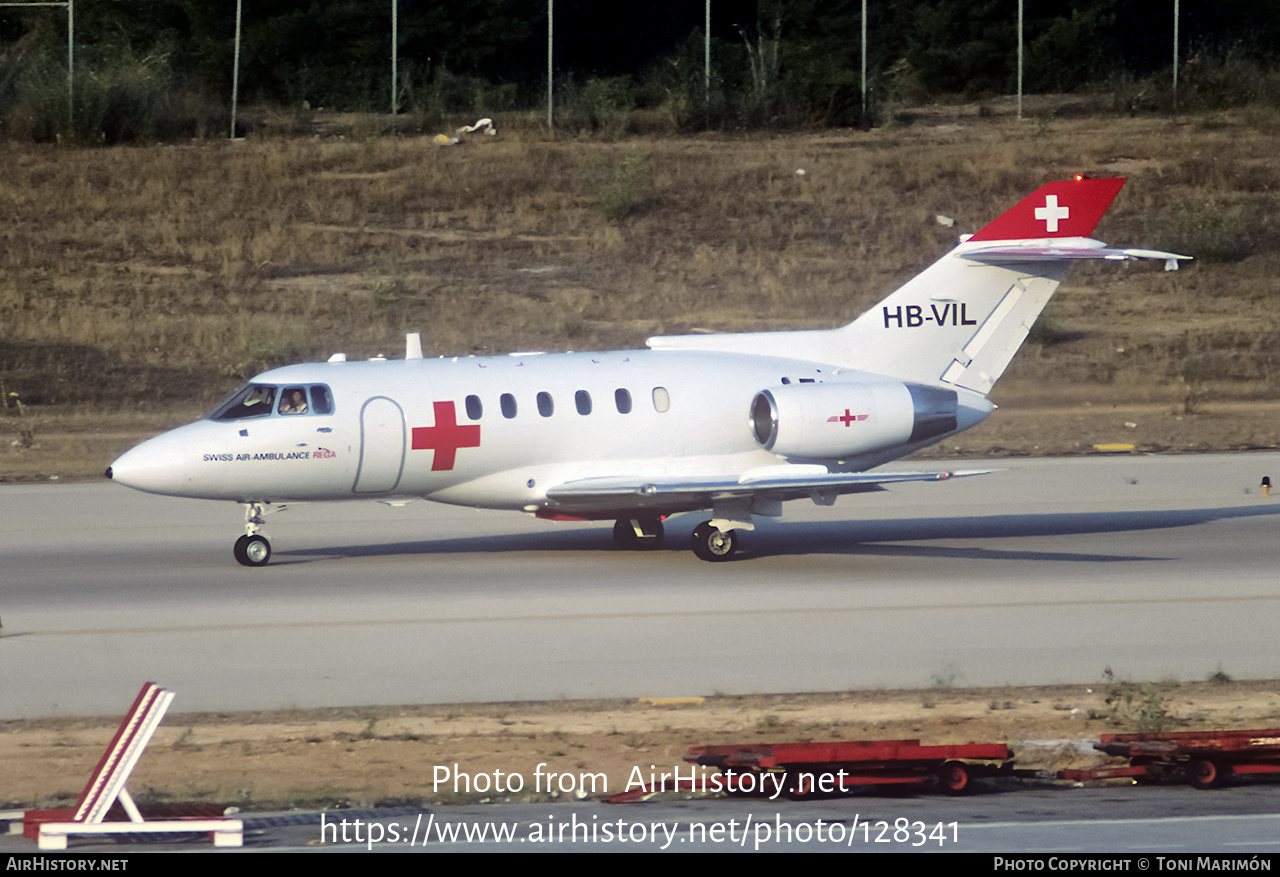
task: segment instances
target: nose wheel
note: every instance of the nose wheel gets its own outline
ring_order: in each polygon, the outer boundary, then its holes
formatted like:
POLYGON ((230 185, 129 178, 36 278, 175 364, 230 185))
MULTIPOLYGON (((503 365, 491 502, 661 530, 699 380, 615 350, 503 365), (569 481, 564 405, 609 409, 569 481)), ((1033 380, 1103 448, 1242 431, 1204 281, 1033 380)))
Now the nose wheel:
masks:
POLYGON ((265 509, 263 503, 246 503, 245 522, 246 534, 238 538, 233 547, 233 554, 237 562, 243 566, 258 567, 266 565, 271 555, 271 546, 269 541, 260 531, 264 524, 265 509))
POLYGON ((269 542, 263 535, 242 535, 234 544, 233 553, 237 562, 244 566, 257 567, 266 565, 270 558, 271 552, 271 547, 269 542))
POLYGON ((712 526, 710 520, 700 524, 694 529, 691 539, 691 547, 696 556, 704 560, 714 562, 727 560, 737 551, 737 538, 735 530, 723 531, 712 526))

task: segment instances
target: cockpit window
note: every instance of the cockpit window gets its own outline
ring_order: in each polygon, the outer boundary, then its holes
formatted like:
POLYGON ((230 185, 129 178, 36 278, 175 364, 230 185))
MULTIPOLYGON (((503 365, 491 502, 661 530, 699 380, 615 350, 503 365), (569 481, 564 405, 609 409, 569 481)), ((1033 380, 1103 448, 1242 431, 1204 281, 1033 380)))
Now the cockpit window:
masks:
POLYGON ((286 387, 280 397, 278 412, 283 415, 290 415, 305 414, 310 411, 306 389, 302 387, 286 387))
POLYGON ((333 404, 331 395, 328 387, 323 385, 315 385, 311 387, 312 403, 312 410, 317 414, 325 415, 333 413, 333 404))
POLYGON ((277 387, 267 385, 248 384, 237 392, 211 415, 212 420, 236 420, 271 415, 277 387))
POLYGON ((284 416, 290 416, 306 414, 328 415, 334 412, 333 397, 330 388, 324 385, 278 387, 269 385, 248 384, 236 392, 230 399, 215 410, 210 419, 218 421, 230 421, 269 416, 274 413, 284 416))

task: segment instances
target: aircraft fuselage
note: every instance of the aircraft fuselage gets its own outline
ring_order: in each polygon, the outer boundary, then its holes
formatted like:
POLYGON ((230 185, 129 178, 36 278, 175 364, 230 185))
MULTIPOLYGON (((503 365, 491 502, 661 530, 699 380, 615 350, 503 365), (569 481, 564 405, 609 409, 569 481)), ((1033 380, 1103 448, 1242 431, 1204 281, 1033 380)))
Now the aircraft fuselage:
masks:
MULTIPOLYGON (((625 351, 301 364, 264 372, 250 382, 274 393, 260 412, 202 420, 150 440, 125 454, 112 467, 114 480, 151 493, 251 502, 418 497, 470 506, 537 511, 547 507, 546 486, 599 475, 726 476, 783 462, 754 439, 750 422, 752 400, 762 389, 830 382, 897 384, 891 379, 813 362, 741 354, 637 350, 625 351), (305 412, 284 413, 283 397, 297 387, 313 394, 305 412), (317 409, 315 388, 325 388, 333 397, 327 413, 317 409)), ((980 422, 991 408, 979 394, 970 394, 957 428, 924 442, 848 457, 839 468, 862 471, 980 422)))

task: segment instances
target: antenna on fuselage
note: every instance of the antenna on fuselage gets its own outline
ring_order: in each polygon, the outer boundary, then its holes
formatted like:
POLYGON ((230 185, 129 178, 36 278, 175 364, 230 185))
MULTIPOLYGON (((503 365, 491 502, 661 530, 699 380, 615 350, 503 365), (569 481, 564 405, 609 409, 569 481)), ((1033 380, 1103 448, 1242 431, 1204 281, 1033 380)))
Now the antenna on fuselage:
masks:
POLYGON ((405 359, 423 359, 423 354, 420 333, 415 332, 413 333, 407 333, 405 339, 405 359))

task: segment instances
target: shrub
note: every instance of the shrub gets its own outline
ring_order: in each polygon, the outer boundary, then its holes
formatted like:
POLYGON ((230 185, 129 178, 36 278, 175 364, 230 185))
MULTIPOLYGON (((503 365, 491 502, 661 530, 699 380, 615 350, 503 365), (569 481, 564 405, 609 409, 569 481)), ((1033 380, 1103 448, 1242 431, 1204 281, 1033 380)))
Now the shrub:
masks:
POLYGON ((648 156, 638 148, 632 147, 617 152, 591 166, 587 172, 587 186, 596 208, 611 222, 618 222, 630 215, 642 198, 648 182, 648 156))
POLYGON ((8 67, 8 76, 0 75, 4 87, 0 91, 0 132, 10 138, 40 142, 67 140, 89 144, 155 141, 200 136, 223 127, 227 111, 206 101, 184 87, 172 70, 167 54, 152 54, 138 58, 127 47, 84 49, 79 53, 72 87, 73 99, 69 115, 65 47, 56 46, 37 32, 11 47, 0 59, 0 74, 8 67))

